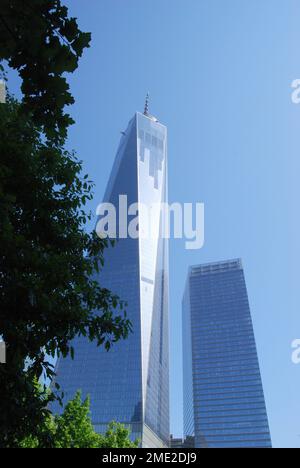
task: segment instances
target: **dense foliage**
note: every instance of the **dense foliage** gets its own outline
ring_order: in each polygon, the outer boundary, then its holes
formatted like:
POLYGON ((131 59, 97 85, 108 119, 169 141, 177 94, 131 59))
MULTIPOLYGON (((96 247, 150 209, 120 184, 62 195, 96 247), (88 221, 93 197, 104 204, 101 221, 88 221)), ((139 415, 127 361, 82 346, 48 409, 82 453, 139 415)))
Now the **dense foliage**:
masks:
POLYGON ((108 349, 113 342, 127 337, 130 327, 121 300, 106 289, 102 288, 92 279, 103 263, 103 253, 108 243, 85 229, 91 216, 83 207, 92 196, 92 184, 87 175, 82 176, 82 164, 73 152, 66 151, 64 146, 68 125, 72 122, 64 110, 64 106, 73 102, 64 73, 74 71, 84 48, 89 44, 90 35, 79 31, 75 18, 68 18, 68 11, 59 1, 37 0, 1 0, 0 19, 0 63, 18 71, 22 84, 23 99, 20 104, 10 97, 0 107, 0 333, 7 345, 7 364, 0 364, 0 447, 16 446, 27 436, 34 437, 49 413, 48 402, 58 396, 37 390, 36 382, 44 373, 50 380, 53 376, 53 368, 47 356, 75 354, 69 342, 76 336, 83 335, 108 349))
POLYGON ((114 422, 110 423, 105 434, 99 434, 95 432, 90 419, 90 406, 88 397, 83 403, 80 392, 77 392, 74 399, 68 402, 61 416, 49 416, 45 421, 42 427, 39 428, 39 435, 34 437, 30 436, 25 439, 21 442, 20 447, 25 448, 126 448, 135 448, 139 446, 139 441, 132 442, 130 439, 130 432, 124 425, 114 422))
POLYGON ((0 17, 0 61, 6 61, 9 67, 17 71, 22 81, 23 104, 22 109, 27 117, 31 115, 33 121, 41 127, 49 138, 65 138, 67 128, 73 121, 69 115, 65 113, 64 107, 74 103, 74 99, 70 92, 64 72, 74 72, 78 65, 78 61, 82 54, 84 49, 89 46, 91 35, 79 30, 76 19, 68 17, 68 9, 58 0, 1 0, 0 17))
POLYGON ((43 141, 37 128, 18 112, 18 104, 9 98, 7 104, 0 105, 0 310, 0 333, 7 345, 7 365, 0 365, 0 444, 10 443, 38 423, 33 419, 41 417, 41 408, 45 408, 45 401, 35 397, 32 379, 40 377, 44 371, 50 379, 54 372, 45 355, 74 353, 69 342, 76 336, 82 334, 108 348, 112 342, 127 336, 130 325, 123 312, 113 313, 116 308, 120 309, 124 306, 119 299, 92 279, 103 259, 103 251, 107 244, 105 240, 101 240, 93 233, 86 233, 85 225, 91 215, 82 211, 82 206, 91 196, 91 185, 86 176, 81 177, 81 164, 74 155, 57 146, 53 146, 43 141))

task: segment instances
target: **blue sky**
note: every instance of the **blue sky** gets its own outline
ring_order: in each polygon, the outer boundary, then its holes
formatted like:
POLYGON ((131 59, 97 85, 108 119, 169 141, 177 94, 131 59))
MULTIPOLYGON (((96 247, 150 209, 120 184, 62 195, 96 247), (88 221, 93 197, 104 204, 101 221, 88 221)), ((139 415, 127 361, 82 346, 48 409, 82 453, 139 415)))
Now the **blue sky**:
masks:
POLYGON ((76 73, 69 79, 76 102, 71 111, 77 123, 70 131, 69 146, 75 148, 96 185, 92 210, 101 201, 113 162, 121 131, 136 110, 143 110, 145 93, 149 91, 151 96, 150 109, 168 128, 169 178, 169 201, 190 202, 204 202, 206 207, 206 240, 204 248, 198 251, 185 251, 183 240, 172 240, 170 247, 171 350, 171 431, 178 436, 182 431, 181 301, 188 265, 239 257, 243 259, 257 342, 273 442, 276 447, 300 447, 300 366, 291 363, 291 341, 300 337, 299 238, 300 107, 291 102, 291 82, 300 76, 300 9, 298 0, 183 0, 67 0, 70 13, 78 18, 81 29, 92 32, 92 46, 85 54, 76 73))

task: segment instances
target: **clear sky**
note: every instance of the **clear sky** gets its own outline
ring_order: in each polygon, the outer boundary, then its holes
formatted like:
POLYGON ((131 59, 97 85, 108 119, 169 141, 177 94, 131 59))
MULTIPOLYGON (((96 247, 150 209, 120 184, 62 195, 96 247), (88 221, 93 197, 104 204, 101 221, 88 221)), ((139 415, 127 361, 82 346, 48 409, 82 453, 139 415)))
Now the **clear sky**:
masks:
POLYGON ((297 0, 72 0, 67 0, 71 15, 77 16, 82 30, 92 31, 92 46, 85 54, 76 73, 69 79, 76 102, 71 111, 77 123, 70 131, 70 146, 77 150, 86 170, 97 184, 92 209, 101 201, 122 131, 136 110, 143 110, 145 93, 149 91, 151 96, 150 109, 168 128, 169 178, 169 201, 188 202, 204 202, 206 207, 206 240, 204 248, 198 251, 185 251, 183 240, 172 240, 170 247, 171 348, 171 432, 179 436, 182 432, 181 301, 188 265, 239 257, 243 259, 258 349, 273 442, 276 447, 300 447, 300 366, 291 363, 291 342, 300 336, 299 216, 300 184, 300 107, 291 102, 291 82, 300 76, 300 6, 297 0))

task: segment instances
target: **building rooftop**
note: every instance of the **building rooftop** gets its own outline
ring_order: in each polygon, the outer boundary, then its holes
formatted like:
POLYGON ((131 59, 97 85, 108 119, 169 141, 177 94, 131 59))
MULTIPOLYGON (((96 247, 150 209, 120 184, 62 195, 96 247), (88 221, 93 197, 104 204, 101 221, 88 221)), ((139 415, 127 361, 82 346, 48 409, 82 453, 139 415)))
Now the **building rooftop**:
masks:
POLYGON ((241 259, 233 259, 235 260, 231 260, 209 263, 191 266, 189 270, 189 276, 209 274, 211 274, 224 271, 241 269, 243 268, 241 259))

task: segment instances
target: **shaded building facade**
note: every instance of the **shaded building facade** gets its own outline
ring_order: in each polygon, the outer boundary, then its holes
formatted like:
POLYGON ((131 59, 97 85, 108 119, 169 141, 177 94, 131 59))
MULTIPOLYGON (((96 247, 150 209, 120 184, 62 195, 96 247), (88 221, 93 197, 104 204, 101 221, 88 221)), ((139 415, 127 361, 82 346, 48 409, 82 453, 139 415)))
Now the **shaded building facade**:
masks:
POLYGON ((183 300, 183 355, 184 377, 184 436, 195 436, 195 447, 206 448, 272 447, 264 395, 244 274, 241 260, 228 261, 190 267, 183 300))

